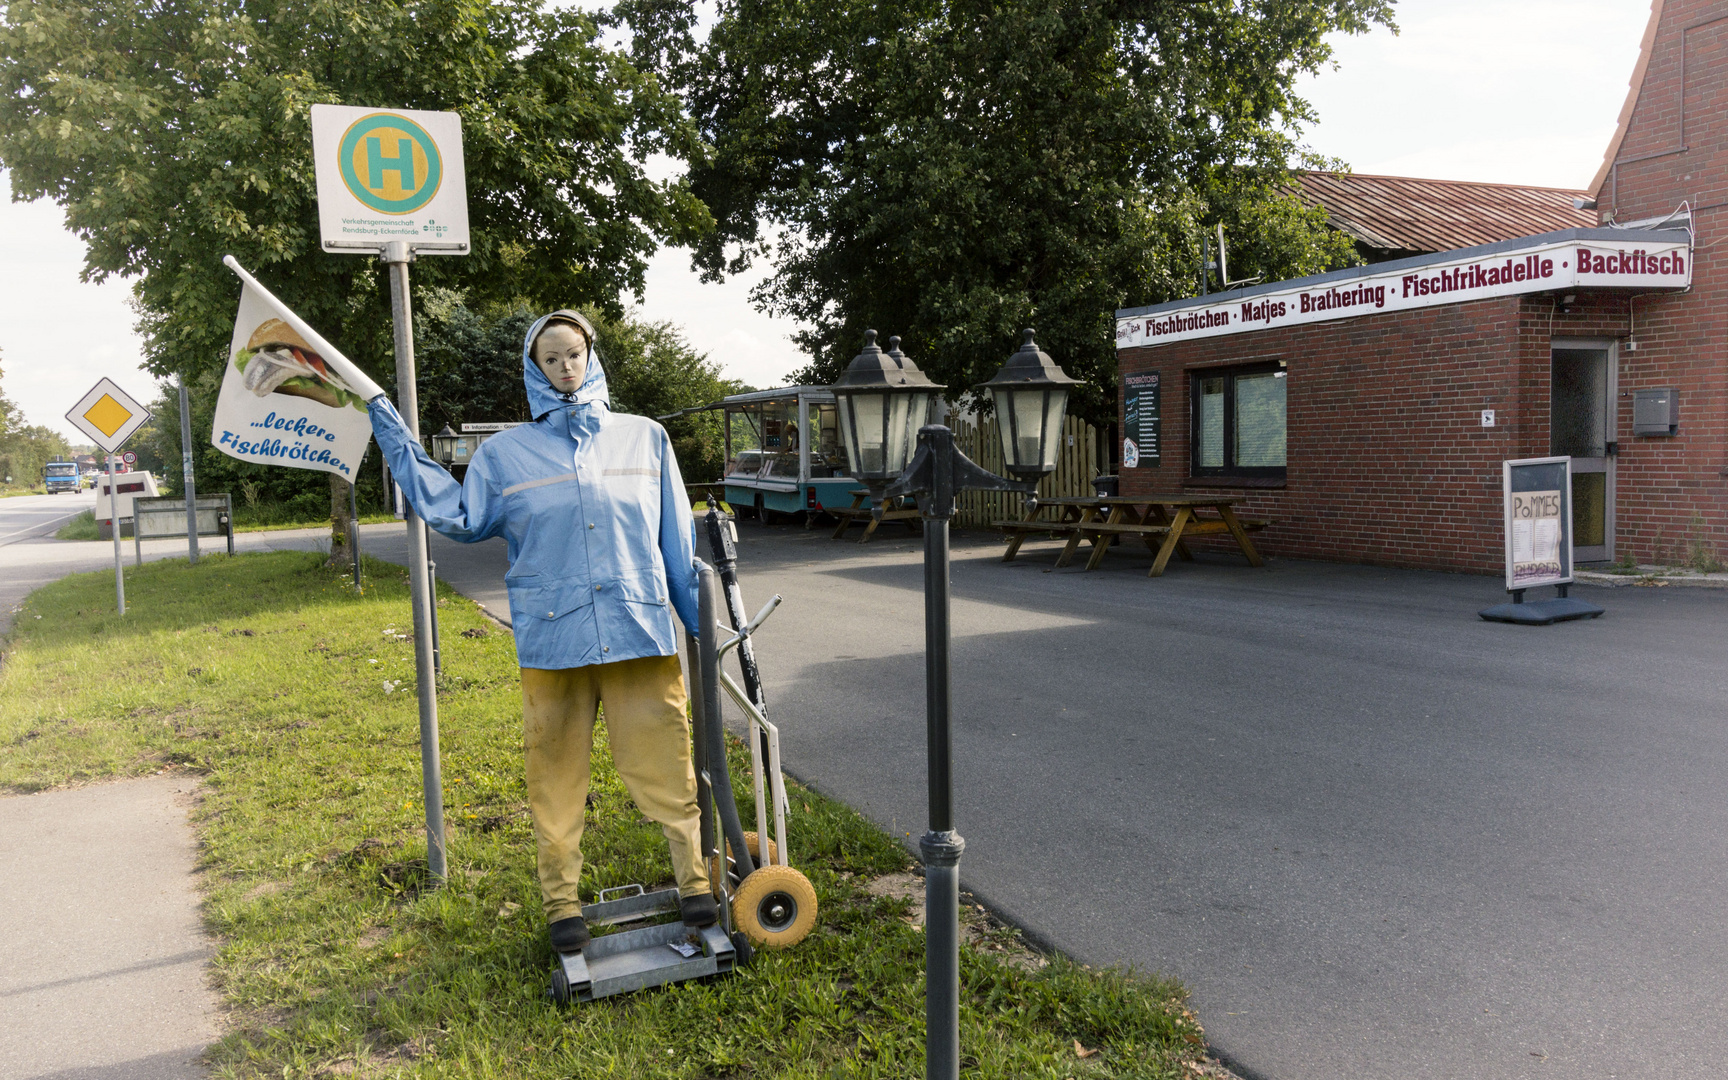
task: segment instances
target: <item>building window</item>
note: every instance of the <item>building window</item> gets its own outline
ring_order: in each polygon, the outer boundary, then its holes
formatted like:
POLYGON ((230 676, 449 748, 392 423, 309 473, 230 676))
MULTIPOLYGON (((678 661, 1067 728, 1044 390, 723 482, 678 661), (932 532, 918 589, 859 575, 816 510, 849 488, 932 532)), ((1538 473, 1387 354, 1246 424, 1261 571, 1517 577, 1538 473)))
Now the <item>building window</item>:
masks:
POLYGON ((1286 370, 1280 362, 1235 368, 1196 370, 1189 373, 1192 392, 1192 419, 1191 476, 1222 476, 1284 480, 1286 473, 1286 370))

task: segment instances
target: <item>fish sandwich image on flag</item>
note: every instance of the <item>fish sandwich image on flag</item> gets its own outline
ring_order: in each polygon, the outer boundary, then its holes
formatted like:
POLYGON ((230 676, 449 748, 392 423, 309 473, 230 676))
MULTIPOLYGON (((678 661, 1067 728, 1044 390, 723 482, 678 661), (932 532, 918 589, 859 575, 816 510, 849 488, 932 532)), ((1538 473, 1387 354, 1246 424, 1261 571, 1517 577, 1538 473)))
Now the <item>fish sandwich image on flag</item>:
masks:
POLYGON ((330 472, 353 482, 372 436, 365 404, 383 390, 250 276, 231 255, 223 260, 245 282, 211 434, 212 445, 233 457, 257 463, 330 472))

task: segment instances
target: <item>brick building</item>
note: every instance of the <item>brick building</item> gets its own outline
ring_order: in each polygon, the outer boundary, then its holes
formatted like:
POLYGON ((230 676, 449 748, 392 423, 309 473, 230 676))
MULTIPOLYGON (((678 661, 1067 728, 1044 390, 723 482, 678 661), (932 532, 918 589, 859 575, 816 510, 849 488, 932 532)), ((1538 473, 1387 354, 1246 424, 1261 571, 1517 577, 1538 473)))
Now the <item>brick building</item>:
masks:
POLYGON ((1601 168, 1579 201, 1596 222, 1116 313, 1122 384, 1122 494, 1229 489, 1241 492, 1248 513, 1277 521, 1256 543, 1269 552, 1304 557, 1492 573, 1502 568, 1501 461, 1563 453, 1572 456, 1576 557, 1580 563, 1621 558, 1670 562, 1700 548, 1728 555, 1728 348, 1728 164, 1728 4, 1721 0, 1655 0, 1628 96, 1601 168))

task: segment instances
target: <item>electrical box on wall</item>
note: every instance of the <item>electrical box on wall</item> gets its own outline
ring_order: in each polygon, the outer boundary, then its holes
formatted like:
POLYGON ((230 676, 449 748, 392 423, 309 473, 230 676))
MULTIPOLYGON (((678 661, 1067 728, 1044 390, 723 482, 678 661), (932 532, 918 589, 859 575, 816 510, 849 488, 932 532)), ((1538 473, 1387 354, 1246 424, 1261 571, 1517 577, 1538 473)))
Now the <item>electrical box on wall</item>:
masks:
POLYGON ((1678 391, 1674 388, 1649 388, 1634 391, 1633 432, 1635 436, 1669 437, 1677 434, 1678 422, 1678 391))

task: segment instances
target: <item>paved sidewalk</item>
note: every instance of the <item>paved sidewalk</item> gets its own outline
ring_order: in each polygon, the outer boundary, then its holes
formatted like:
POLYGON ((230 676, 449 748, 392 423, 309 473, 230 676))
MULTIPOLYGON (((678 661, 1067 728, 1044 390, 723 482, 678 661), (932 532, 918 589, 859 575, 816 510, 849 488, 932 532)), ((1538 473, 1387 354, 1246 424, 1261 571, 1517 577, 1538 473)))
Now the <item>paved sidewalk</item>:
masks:
POLYGON ((206 1075, 196 1058, 217 1035, 216 998, 204 978, 212 947, 201 931, 194 873, 196 848, 187 817, 192 780, 166 776, 0 799, 0 1076, 12 1080, 195 1080, 206 1075))
MULTIPOLYGON (((202 934, 195 878, 195 841, 186 816, 192 779, 166 776, 0 799, 0 1077, 4 1080, 196 1080, 206 1075, 197 1058, 218 1033, 216 996, 205 984, 211 945, 202 934)), ((53 504, 45 498, 8 500, 0 515, 0 636, 10 629, 17 605, 31 592, 73 572, 113 571, 113 544, 54 540, 51 532, 83 505, 69 499, 53 504)), ((236 550, 316 550, 328 541, 323 529, 240 534, 236 550)), ((144 561, 186 557, 185 540, 146 541, 144 561)), ((225 543, 207 537, 201 542, 203 557, 224 558, 225 543)), ((133 543, 123 542, 125 571, 135 569, 133 543)))

